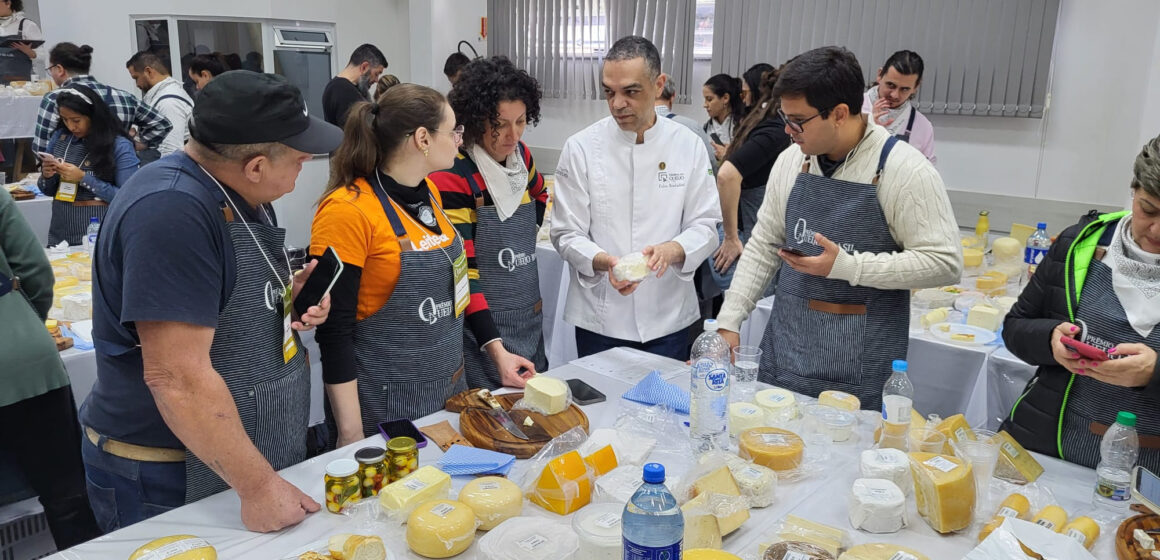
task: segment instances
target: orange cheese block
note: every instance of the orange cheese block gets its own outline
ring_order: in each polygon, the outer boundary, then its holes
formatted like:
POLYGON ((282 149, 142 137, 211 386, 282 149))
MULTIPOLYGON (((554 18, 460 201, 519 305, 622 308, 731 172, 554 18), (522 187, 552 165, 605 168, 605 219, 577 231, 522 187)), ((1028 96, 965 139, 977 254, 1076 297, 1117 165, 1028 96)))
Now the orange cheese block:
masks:
POLYGON ((600 449, 584 458, 585 462, 593 468, 596 477, 603 476, 618 466, 618 460, 611 444, 600 449))
POLYGON ((591 496, 592 480, 587 466, 577 451, 571 451, 552 460, 546 465, 528 498, 535 504, 560 515, 567 515, 590 503, 591 496))
POLYGON ((739 440, 739 455, 755 463, 777 471, 786 471, 795 469, 801 464, 804 450, 804 442, 798 435, 790 431, 769 427, 762 427, 747 430, 741 433, 739 440))

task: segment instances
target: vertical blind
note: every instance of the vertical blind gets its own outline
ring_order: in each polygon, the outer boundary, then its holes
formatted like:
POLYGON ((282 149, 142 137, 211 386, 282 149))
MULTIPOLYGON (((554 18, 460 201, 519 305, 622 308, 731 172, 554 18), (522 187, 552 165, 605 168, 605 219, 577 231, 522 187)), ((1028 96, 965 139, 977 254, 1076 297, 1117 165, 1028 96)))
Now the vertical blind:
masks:
POLYGON ((692 72, 695 0, 488 0, 488 54, 507 56, 517 66, 525 69, 540 82, 545 98, 602 99, 600 70, 603 56, 616 39, 628 35, 641 35, 654 43, 660 52, 662 68, 677 84, 677 103, 688 103, 690 88, 688 82, 692 72))
POLYGON ((857 56, 869 84, 890 54, 901 49, 913 50, 923 57, 926 71, 916 100, 920 110, 927 113, 1042 118, 1055 30, 1060 0, 716 0, 712 71, 739 75, 753 63, 768 62, 777 66, 800 53, 820 46, 837 45, 846 47, 857 56))

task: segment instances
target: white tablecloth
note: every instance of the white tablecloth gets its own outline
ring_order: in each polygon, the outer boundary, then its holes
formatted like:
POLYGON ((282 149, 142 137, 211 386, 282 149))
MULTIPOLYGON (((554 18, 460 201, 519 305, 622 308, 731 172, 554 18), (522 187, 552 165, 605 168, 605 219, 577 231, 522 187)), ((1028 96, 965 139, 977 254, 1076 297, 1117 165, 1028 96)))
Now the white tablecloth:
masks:
POLYGON ((34 136, 35 132, 37 112, 43 97, 37 96, 23 96, 19 97, 0 97, 0 139, 21 138, 30 138, 34 136))
MULTIPOLYGON (((405 550, 400 528, 351 517, 320 512, 309 516, 303 523, 275 534, 257 534, 241 529, 238 496, 231 490, 110 534, 52 557, 57 559, 126 558, 136 547, 162 535, 190 533, 206 539, 216 547, 220 558, 283 558, 338 533, 380 533, 397 558, 421 558, 405 550)), ((937 560, 959 558, 976 543, 974 533, 940 537, 916 516, 911 498, 910 527, 892 535, 871 535, 851 530, 847 520, 846 497, 853 479, 857 477, 857 454, 868 445, 869 429, 863 426, 856 442, 832 446, 827 469, 799 482, 779 484, 777 501, 768 508, 752 510, 749 522, 724 540, 724 549, 750 558, 758 544, 769 539, 772 524, 789 512, 848 531, 854 543, 889 542, 910 546, 937 560)), ((1094 473, 1089 469, 1040 456, 1047 473, 1040 479, 1053 490, 1060 505, 1074 514, 1087 513, 1094 473)), ((607 395, 608 401, 584 407, 593 429, 610 426, 616 418, 621 396, 630 386, 624 381, 592 373, 573 364, 555 368, 552 375, 563 378, 579 377, 607 395)), ((323 478, 324 466, 333 459, 351 457, 358 448, 369 445, 383 446, 382 437, 376 436, 284 470, 280 474, 323 504, 323 478)), ((667 463, 670 473, 680 475, 686 470, 689 457, 654 453, 651 459, 667 463)), ((458 427, 458 415, 440 411, 416 422, 420 427, 444 420, 458 427)), ((561 518, 526 502, 523 514, 569 524, 569 518, 561 518)), ((432 465, 442 455, 437 446, 429 445, 420 452, 420 464, 432 465)), ((1112 558, 1110 532, 1106 530, 1096 549, 1097 558, 1112 558)), ((676 362, 653 356, 657 369, 673 367, 676 362)), ((453 492, 457 493, 469 477, 454 477, 453 492)), ((478 558, 473 547, 459 557, 466 560, 478 558)), ((512 474, 520 473, 521 460, 512 474)))
POLYGON ((48 232, 51 220, 52 206, 52 198, 45 196, 39 196, 30 200, 16 201, 15 206, 21 212, 32 228, 41 246, 47 246, 48 232))
POLYGON ((1027 384, 1034 375, 1037 368, 1024 362, 1010 353, 1006 348, 1000 348, 989 356, 986 367, 987 391, 987 409, 989 418, 1000 417, 1006 417, 1024 390, 1027 384))

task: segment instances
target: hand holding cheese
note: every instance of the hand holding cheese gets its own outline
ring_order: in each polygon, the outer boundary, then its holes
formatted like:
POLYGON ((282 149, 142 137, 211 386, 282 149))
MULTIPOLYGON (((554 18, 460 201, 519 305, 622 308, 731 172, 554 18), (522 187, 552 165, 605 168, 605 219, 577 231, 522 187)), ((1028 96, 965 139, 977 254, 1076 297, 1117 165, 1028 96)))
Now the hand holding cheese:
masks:
POLYGON ((523 398, 513 406, 513 409, 526 409, 546 415, 557 414, 567 409, 572 403, 571 393, 567 383, 559 379, 542 375, 537 375, 527 380, 523 398))
POLYGON ((615 280, 622 282, 640 282, 649 274, 650 270, 648 264, 648 259, 640 252, 634 252, 619 258, 612 269, 612 274, 615 280))

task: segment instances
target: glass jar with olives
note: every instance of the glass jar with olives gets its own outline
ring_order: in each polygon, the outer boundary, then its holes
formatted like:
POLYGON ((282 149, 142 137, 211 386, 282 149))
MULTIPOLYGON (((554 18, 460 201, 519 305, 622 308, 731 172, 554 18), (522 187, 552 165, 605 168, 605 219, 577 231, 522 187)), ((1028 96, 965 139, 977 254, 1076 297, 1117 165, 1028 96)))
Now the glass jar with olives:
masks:
POLYGON ((387 482, 386 455, 384 449, 377 447, 365 447, 356 452, 355 457, 359 464, 361 483, 361 494, 363 498, 375 496, 387 482))
POLYGON ((361 483, 359 475, 359 465, 356 461, 349 459, 339 459, 329 463, 326 468, 325 481, 327 510, 333 513, 340 513, 345 509, 353 505, 361 499, 361 483))
POLYGON ((405 477, 418 468, 418 448, 415 439, 408 437, 394 437, 387 443, 387 458, 389 477, 388 482, 394 482, 405 477))

